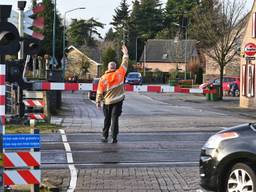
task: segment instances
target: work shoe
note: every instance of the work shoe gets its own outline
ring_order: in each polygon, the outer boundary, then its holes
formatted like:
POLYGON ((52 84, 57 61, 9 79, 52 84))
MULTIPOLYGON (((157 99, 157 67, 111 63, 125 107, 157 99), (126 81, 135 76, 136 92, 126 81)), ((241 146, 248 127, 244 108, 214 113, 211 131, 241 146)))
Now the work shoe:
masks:
POLYGON ((109 140, 105 137, 102 137, 101 140, 102 143, 107 143, 108 141, 109 140))
POLYGON ((114 144, 118 142, 117 139, 113 139, 112 142, 114 144))

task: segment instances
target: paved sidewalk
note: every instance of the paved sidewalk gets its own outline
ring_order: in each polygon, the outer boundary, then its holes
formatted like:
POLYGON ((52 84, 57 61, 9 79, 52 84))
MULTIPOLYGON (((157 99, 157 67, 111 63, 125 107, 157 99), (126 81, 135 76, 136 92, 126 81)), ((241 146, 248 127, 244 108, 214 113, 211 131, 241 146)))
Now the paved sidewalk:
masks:
MULTIPOLYGON (((201 192, 205 191, 199 187, 199 176, 198 167, 162 167, 158 168, 100 168, 79 169, 78 174, 78 180, 77 185, 76 192, 133 192, 196 192, 201 192)), ((61 191, 66 191, 67 189, 68 178, 65 178, 65 172, 58 170, 44 171, 43 175, 44 179, 50 177, 55 179, 55 185, 59 186, 61 191)))

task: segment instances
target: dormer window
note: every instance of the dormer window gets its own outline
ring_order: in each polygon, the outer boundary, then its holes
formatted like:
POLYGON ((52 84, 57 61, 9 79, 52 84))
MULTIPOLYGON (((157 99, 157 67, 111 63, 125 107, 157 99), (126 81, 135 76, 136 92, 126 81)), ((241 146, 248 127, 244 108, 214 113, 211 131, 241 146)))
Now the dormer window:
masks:
POLYGON ((168 54, 166 53, 162 55, 162 59, 168 59, 168 54))

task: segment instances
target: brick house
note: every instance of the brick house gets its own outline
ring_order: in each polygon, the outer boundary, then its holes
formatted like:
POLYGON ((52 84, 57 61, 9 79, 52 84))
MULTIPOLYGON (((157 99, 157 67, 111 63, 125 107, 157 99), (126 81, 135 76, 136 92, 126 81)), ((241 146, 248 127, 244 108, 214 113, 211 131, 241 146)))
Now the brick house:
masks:
POLYGON ((146 71, 154 72, 158 71, 163 72, 173 72, 177 70, 177 66, 181 72, 185 72, 185 71, 193 73, 198 66, 200 66, 200 60, 198 51, 196 47, 197 40, 181 40, 177 41, 169 39, 151 39, 147 41, 144 49, 140 59, 140 66, 143 70, 145 65, 146 71))
MULTIPOLYGON (((205 58, 205 72, 203 76, 204 81, 205 83, 208 79, 212 79, 219 78, 220 74, 220 68, 218 63, 207 55, 208 54, 203 54, 205 58)), ((240 54, 236 54, 233 59, 232 61, 231 61, 225 66, 224 71, 224 76, 240 76, 240 54)), ((242 42, 245 35, 246 26, 244 26, 242 30, 240 38, 237 41, 237 46, 239 49, 241 42, 242 42)), ((243 18, 246 20, 248 20, 248 15, 243 18)))
POLYGON ((245 34, 242 43, 241 48, 242 52, 245 56, 241 58, 240 63, 240 80, 241 78, 240 87, 240 106, 246 108, 255 108, 256 106, 256 102, 255 93, 256 85, 255 80, 256 82, 255 73, 255 69, 256 59, 255 61, 256 53, 256 21, 256 1, 254 1, 252 9, 249 15, 249 17, 245 30, 245 34), (253 54, 249 54, 248 52, 249 51, 253 54))
MULTIPOLYGON (((219 78, 220 74, 220 71, 219 64, 211 58, 205 54, 204 56, 205 58, 206 63, 205 66, 205 72, 203 76, 203 80, 205 83, 208 79, 212 79, 219 78)), ((238 55, 236 55, 233 60, 226 65, 224 69, 224 76, 239 76, 240 74, 240 56, 238 55)))
POLYGON ((82 80, 90 80, 96 77, 99 77, 100 74, 99 73, 101 64, 88 56, 88 55, 77 48, 73 46, 69 46, 71 47, 68 47, 67 52, 68 65, 66 67, 65 78, 71 77, 75 75, 76 75, 82 80))

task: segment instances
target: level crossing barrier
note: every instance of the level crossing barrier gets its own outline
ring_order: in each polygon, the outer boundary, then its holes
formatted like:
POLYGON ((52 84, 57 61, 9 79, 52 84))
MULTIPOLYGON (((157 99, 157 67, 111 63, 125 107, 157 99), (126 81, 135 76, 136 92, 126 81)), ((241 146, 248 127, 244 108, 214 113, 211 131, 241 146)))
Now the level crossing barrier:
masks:
POLYGON ((45 94, 41 91, 23 91, 24 96, 23 98, 23 102, 25 106, 25 114, 28 118, 29 120, 33 120, 44 121, 47 117, 44 112, 45 112, 46 101, 44 95, 45 94))
MULTIPOLYGON (((201 94, 205 92, 207 92, 207 90, 202 90, 198 88, 182 88, 178 86, 162 85, 133 85, 125 84, 125 90, 129 92, 156 92, 161 93, 159 92, 166 93, 190 93, 201 94)), ((76 83, 56 82, 36 82, 34 83, 33 84, 33 90, 49 91, 53 90, 68 91, 90 91, 94 89, 95 89, 95 85, 91 83, 76 83)))

